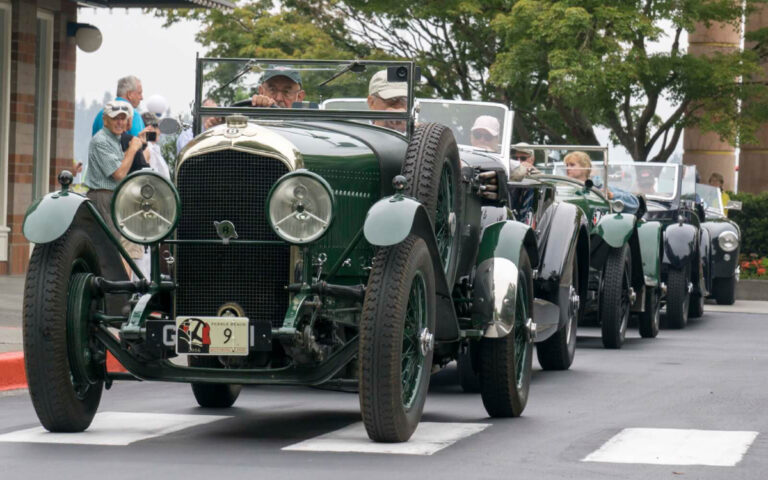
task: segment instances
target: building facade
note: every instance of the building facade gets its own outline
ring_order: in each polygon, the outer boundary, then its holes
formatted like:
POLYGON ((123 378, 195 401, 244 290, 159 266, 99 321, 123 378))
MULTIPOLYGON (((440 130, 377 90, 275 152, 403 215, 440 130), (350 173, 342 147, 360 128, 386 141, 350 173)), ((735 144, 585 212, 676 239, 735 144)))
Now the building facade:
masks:
POLYGON ((231 4, 224 0, 147 0, 143 1, 121 0, 96 0, 85 2, 66 0, 0 0, 0 274, 21 274, 26 271, 31 247, 22 234, 22 223, 26 211, 33 201, 55 188, 57 173, 73 166, 76 62, 77 47, 74 36, 68 36, 68 26, 77 22, 77 4, 87 3, 92 6, 131 8, 165 7, 210 8, 232 8, 231 4))

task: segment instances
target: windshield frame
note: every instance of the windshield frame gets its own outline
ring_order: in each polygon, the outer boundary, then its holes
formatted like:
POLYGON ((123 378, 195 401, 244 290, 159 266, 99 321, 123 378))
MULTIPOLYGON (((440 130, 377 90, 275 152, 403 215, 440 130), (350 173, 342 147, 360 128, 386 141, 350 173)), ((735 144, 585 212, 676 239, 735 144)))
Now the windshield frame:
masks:
POLYGON ((302 121, 325 120, 398 120, 407 122, 405 137, 411 138, 414 126, 413 110, 414 102, 413 93, 416 80, 414 74, 417 70, 413 61, 344 60, 293 60, 254 58, 223 58, 201 57, 196 59, 195 97, 193 107, 193 134, 198 135, 202 129, 202 117, 224 117, 237 114, 252 118, 302 121), (336 66, 338 71, 355 63, 367 66, 390 67, 405 67, 408 73, 407 87, 408 91, 406 111, 401 112, 391 111, 369 111, 279 108, 247 107, 207 107, 202 105, 204 78, 203 80, 204 65, 214 63, 242 63, 244 67, 261 63, 276 66, 314 65, 323 66, 336 66))
POLYGON ((705 212, 710 211, 714 212, 721 216, 725 216, 724 207, 722 203, 722 192, 720 188, 712 185, 701 183, 696 183, 696 192, 706 204, 705 212), (715 205, 708 203, 704 197, 705 196, 698 193, 702 190, 698 187, 703 187, 704 190, 716 190, 718 194, 714 197, 716 200, 717 204, 715 205))
MULTIPOLYGON (((591 145, 525 145, 525 148, 535 151, 541 151, 545 152, 544 167, 554 166, 556 162, 551 162, 549 156, 545 153, 548 151, 573 151, 596 152, 602 152, 603 160, 603 171, 607 172, 609 163, 609 151, 607 146, 591 145)), ((567 176, 545 173, 544 175, 548 177, 560 179, 564 178, 571 182, 584 185, 584 182, 567 176)), ((608 185, 609 181, 607 173, 604 179, 601 188, 593 187, 607 198, 608 194, 608 185)), ((510 143, 507 149, 508 151, 516 147, 510 143)), ((509 169, 512 170, 513 168, 510 161, 509 169)), ((536 165, 534 156, 534 167, 536 165)))

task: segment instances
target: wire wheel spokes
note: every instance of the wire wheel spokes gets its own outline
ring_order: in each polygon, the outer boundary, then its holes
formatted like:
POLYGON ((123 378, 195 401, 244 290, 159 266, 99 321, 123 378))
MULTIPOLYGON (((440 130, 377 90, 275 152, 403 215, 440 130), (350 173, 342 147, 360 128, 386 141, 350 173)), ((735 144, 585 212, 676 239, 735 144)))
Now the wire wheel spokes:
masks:
POLYGON ((438 249, 444 269, 447 269, 450 261, 453 245, 453 239, 455 227, 454 222, 455 208, 453 203, 454 193, 453 177, 450 162, 446 161, 441 172, 435 220, 435 231, 438 249))
POLYGON ((530 334, 527 323, 530 316, 528 309, 528 297, 530 293, 526 287, 527 283, 527 279, 521 275, 519 281, 519 285, 516 302, 516 308, 513 332, 515 345, 515 372, 516 376, 515 381, 518 389, 522 389, 525 376, 527 356, 531 355, 530 340, 530 334))
POLYGON ((418 386, 425 367, 424 363, 425 359, 420 348, 420 334, 427 326, 427 304, 426 287, 424 279, 420 272, 417 272, 413 279, 410 289, 404 324, 401 363, 402 399, 403 406, 407 409, 411 407, 417 395, 418 386))

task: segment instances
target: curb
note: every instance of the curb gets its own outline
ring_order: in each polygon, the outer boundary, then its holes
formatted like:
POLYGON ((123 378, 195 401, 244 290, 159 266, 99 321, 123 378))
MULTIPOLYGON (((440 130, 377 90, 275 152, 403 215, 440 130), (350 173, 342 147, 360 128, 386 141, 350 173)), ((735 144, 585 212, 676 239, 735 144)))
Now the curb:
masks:
MULTIPOLYGON (((0 391, 3 391, 27 388, 27 382, 24 364, 23 352, 10 352, 6 353, 0 353, 0 391)), ((117 359, 108 352, 107 357, 107 370, 110 372, 127 372, 127 371, 117 360, 117 359)))

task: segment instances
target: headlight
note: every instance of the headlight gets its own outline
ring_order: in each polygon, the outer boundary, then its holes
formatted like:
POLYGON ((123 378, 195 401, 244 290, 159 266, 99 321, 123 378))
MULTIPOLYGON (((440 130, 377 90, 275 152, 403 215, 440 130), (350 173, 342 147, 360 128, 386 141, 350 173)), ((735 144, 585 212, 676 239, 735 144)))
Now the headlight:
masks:
POLYGON ((738 236, 734 232, 730 231, 725 231, 718 235, 718 243, 721 249, 726 252, 731 252, 735 250, 739 245, 738 236))
POLYGON ((328 229, 332 220, 334 198, 330 186, 319 176, 306 170, 299 170, 285 175, 273 186, 268 199, 267 214, 270 224, 278 236, 290 243, 297 244, 305 244, 320 238, 328 229))
POLYGON ((618 199, 610 202, 612 209, 615 213, 621 213, 625 210, 625 205, 623 201, 618 199))
POLYGON ((118 186, 114 194, 112 202, 112 212, 113 220, 118 230, 128 239, 136 243, 149 244, 157 242, 163 239, 172 231, 176 224, 180 213, 180 200, 177 192, 170 182, 154 172, 142 171, 126 177, 118 186))

